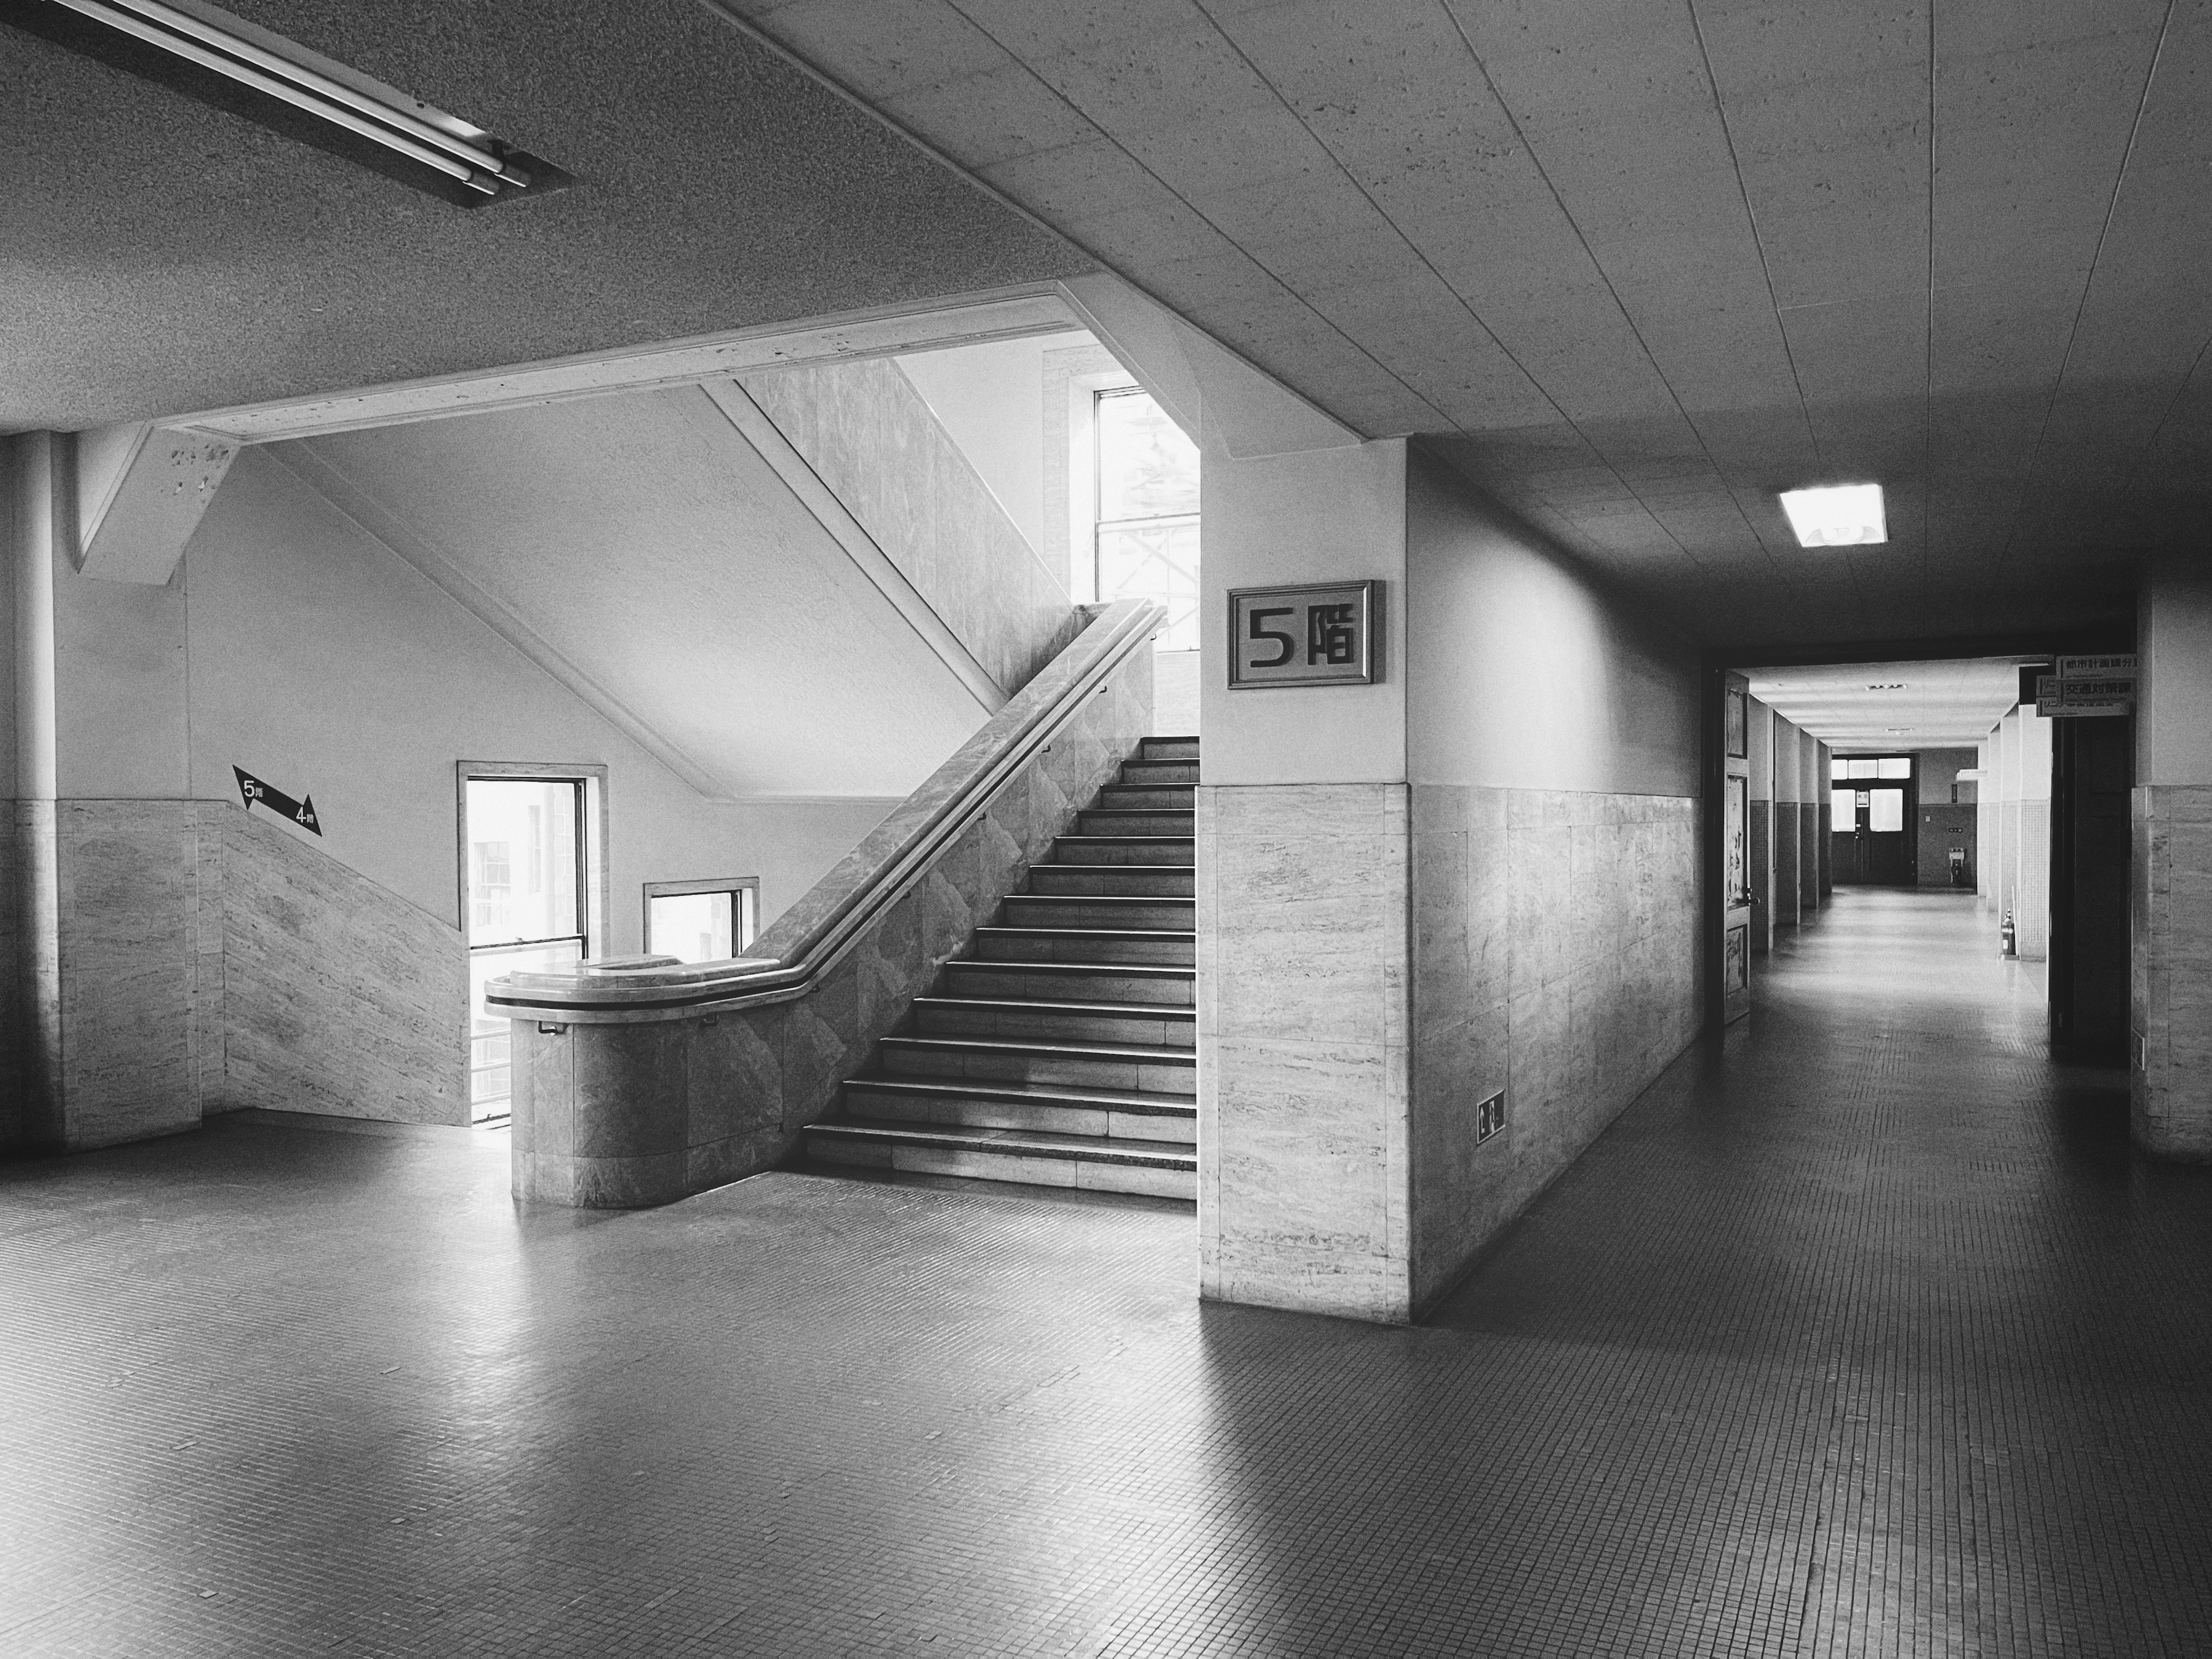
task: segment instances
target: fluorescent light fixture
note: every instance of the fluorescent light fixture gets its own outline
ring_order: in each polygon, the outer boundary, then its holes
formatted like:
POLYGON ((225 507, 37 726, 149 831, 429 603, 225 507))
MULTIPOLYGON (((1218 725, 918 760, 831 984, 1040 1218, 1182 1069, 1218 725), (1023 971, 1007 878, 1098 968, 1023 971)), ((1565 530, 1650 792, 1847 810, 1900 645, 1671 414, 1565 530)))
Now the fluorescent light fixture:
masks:
POLYGON ((51 3, 328 124, 428 170, 486 200, 530 188, 533 177, 488 132, 208 5, 188 0, 181 6, 158 0, 51 0, 51 3))
POLYGON ((1782 492, 1779 500, 1801 545, 1808 548, 1882 544, 1887 540, 1881 486, 1871 483, 1811 488, 1782 492))

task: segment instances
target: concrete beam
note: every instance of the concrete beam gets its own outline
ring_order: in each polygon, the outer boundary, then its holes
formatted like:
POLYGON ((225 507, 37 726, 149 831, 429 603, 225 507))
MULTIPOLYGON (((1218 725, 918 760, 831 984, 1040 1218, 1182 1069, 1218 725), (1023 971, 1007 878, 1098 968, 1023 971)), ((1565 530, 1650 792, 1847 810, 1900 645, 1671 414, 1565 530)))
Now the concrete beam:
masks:
POLYGON ((1066 280, 1058 285, 1072 309, 1195 442, 1240 459, 1355 447, 1364 441, 1357 433, 1118 277, 1104 273, 1066 280))
POLYGON ((82 574, 95 579, 155 586, 166 584, 237 453, 240 444, 228 438, 145 423, 128 423, 91 430, 76 435, 74 471, 79 529, 73 562, 82 574))

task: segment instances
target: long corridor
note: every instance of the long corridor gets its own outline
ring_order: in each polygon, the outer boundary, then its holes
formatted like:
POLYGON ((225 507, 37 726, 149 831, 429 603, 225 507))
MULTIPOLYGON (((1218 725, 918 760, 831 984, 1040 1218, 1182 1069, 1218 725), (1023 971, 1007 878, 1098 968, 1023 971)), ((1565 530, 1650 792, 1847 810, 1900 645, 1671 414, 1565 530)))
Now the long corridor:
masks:
POLYGON ((268 1115, 218 1121, 204 1133, 0 1171, 0 1650, 11 1655, 346 1653, 1252 1655, 2203 1655, 2212 1643, 2212 1171, 2146 1164, 2126 1145, 2124 1076, 2049 1058, 2032 967, 2000 962, 1971 902, 1942 894, 1848 893, 1766 963, 1749 1026, 1682 1059, 1504 1238, 1426 1326, 1401 1331, 1195 1303, 1190 1211, 1165 1202, 1040 1195, 924 1178, 873 1184, 780 1172, 649 1213, 516 1215, 499 1138, 466 1130, 349 1134, 268 1115))

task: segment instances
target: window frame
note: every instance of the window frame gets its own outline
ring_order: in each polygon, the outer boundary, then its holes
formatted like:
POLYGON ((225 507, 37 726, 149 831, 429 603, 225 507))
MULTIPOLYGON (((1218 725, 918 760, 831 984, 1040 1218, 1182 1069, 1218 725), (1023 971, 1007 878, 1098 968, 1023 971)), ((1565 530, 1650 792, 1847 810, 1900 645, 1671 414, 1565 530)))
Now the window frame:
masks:
POLYGON ((455 763, 456 803, 456 918, 466 951, 511 949, 581 938, 584 960, 605 954, 608 849, 607 766, 598 763, 519 763, 461 760, 455 763), (471 845, 468 819, 468 783, 473 780, 563 782, 583 785, 579 815, 579 927, 577 932, 540 940, 517 940, 479 946, 471 944, 471 845))
POLYGON ((642 884, 640 945, 645 954, 670 954, 655 951, 653 927, 653 901, 658 897, 677 897, 721 892, 750 895, 745 902, 733 908, 732 933, 735 955, 732 959, 740 959, 758 933, 759 877, 744 876, 647 882, 642 884), (747 911, 750 915, 752 932, 741 938, 747 911))

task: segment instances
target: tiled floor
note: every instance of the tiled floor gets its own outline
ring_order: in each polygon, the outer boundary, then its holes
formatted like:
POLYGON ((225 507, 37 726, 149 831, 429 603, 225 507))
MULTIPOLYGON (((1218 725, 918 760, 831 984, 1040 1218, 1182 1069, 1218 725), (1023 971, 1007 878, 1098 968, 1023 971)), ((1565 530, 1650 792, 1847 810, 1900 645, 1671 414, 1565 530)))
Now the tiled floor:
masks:
POLYGON ((2148 1167, 2127 1152, 2121 1077, 2050 1062, 2021 967, 1996 962, 1971 910, 1944 896, 1849 895, 1774 961, 1753 1028, 1681 1064, 1564 1179, 1428 1328, 1403 1331, 1195 1304, 1188 1208, 777 1174, 649 1214, 516 1218, 505 1196, 504 1139, 455 1131, 385 1138, 226 1121, 202 1134, 0 1174, 0 1651, 8 1654, 609 1654, 2212 1655, 2212 1172, 2148 1167))

